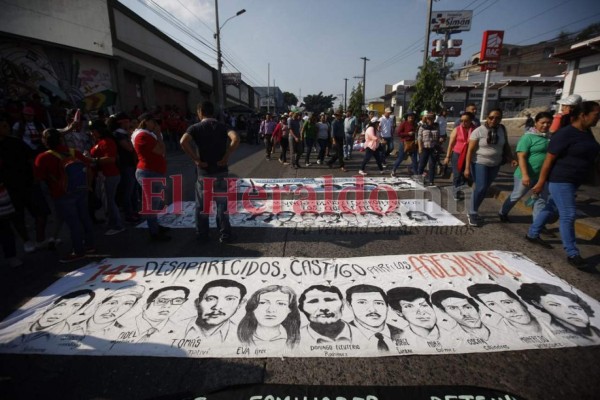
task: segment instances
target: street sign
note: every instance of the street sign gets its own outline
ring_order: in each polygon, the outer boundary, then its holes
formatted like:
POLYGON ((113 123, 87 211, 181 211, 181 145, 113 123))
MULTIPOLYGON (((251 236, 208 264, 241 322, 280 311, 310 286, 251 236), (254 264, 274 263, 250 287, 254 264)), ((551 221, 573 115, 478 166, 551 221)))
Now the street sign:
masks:
POLYGON ((443 49, 439 52, 434 48, 431 53, 433 57, 441 57, 445 55, 448 57, 456 57, 461 55, 461 48, 453 48, 443 49))
POLYGON ((498 63, 496 62, 488 62, 480 64, 480 70, 481 72, 488 71, 493 71, 497 69, 498 67, 498 63))
MULTIPOLYGON (((453 45, 454 47, 458 47, 462 45, 463 40, 461 39, 452 39, 453 45)), ((434 41, 433 39, 432 45, 435 47, 437 44, 439 40, 443 40, 441 39, 435 39, 434 41)))
POLYGON ((226 85, 233 85, 238 86, 241 82, 241 73, 223 73, 222 76, 223 84, 226 85))
POLYGON ((431 31, 441 31, 450 30, 454 32, 465 31, 469 31, 471 28, 471 23, 473 15, 473 11, 462 10, 458 11, 433 11, 430 23, 430 27, 431 31))
POLYGON ((503 39, 504 31, 484 31, 483 36, 482 45, 480 55, 480 61, 490 61, 495 62, 499 61, 501 55, 503 39))

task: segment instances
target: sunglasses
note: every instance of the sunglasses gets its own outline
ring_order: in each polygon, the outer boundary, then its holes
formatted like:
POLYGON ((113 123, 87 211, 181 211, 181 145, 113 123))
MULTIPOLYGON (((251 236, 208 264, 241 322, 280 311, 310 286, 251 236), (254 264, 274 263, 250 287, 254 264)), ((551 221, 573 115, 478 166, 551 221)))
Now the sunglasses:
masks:
POLYGON ((499 116, 488 116, 487 118, 490 120, 500 120, 503 118, 499 116))

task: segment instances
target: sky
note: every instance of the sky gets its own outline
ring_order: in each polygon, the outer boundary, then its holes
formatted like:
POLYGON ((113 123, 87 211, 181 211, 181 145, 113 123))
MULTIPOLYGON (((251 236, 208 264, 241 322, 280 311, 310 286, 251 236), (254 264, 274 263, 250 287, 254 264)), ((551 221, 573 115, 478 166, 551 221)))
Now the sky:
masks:
MULTIPOLYGON (((406 79, 415 79, 419 67, 423 62, 427 13, 427 0, 221 0, 218 4, 221 29, 221 45, 224 56, 224 72, 241 72, 243 80, 252 86, 278 86, 281 90, 294 93, 298 98, 321 92, 325 95, 334 95, 342 102, 347 77, 347 95, 361 81, 363 73, 363 56, 369 59, 366 65, 366 96, 368 100, 384 95, 385 84, 393 84, 406 79), (246 9, 245 13, 224 23, 242 9, 246 9)), ((600 22, 600 2, 596 0, 433 0, 433 11, 473 10, 473 18, 470 31, 453 35, 452 39, 463 39, 461 56, 448 59, 459 66, 480 49, 483 32, 487 30, 505 30, 504 43, 525 45, 555 38, 562 31, 575 32, 591 24, 600 22)), ((118 0, 209 64, 216 67, 215 0, 118 0)), ((429 42, 430 53, 432 40, 443 37, 432 33, 429 42)))

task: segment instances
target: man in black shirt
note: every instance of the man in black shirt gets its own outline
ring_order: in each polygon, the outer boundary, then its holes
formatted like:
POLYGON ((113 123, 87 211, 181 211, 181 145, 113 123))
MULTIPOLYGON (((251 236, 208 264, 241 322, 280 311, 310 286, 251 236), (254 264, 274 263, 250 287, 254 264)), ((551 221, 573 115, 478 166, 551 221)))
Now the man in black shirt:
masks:
MULTIPOLYGON (((228 161, 231 154, 235 151, 239 144, 239 135, 233 130, 228 130, 227 126, 215 119, 214 107, 213 103, 206 101, 198 105, 197 111, 200 122, 190 126, 181 139, 180 144, 185 153, 193 160, 197 167, 198 178, 196 184, 196 226, 197 236, 200 241, 206 242, 209 238, 209 220, 210 208, 204 210, 205 184, 213 184, 212 190, 208 188, 207 193, 227 192, 228 161)), ((212 196, 217 206, 216 214, 217 226, 219 230, 221 243, 231 243, 231 227, 227 210, 228 197, 212 196)))

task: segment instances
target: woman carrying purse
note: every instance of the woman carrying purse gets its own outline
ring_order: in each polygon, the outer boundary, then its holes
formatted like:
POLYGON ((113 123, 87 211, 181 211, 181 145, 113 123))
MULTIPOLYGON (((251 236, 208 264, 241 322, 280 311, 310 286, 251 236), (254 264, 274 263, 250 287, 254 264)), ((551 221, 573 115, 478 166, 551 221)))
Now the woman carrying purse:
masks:
POLYGON ((447 165, 451 162, 453 177, 453 192, 454 200, 464 200, 464 194, 461 189, 467 182, 463 175, 469 138, 472 132, 475 128, 472 122, 475 117, 471 112, 466 112, 461 115, 460 124, 453 129, 451 133, 447 153, 443 163, 447 165))

